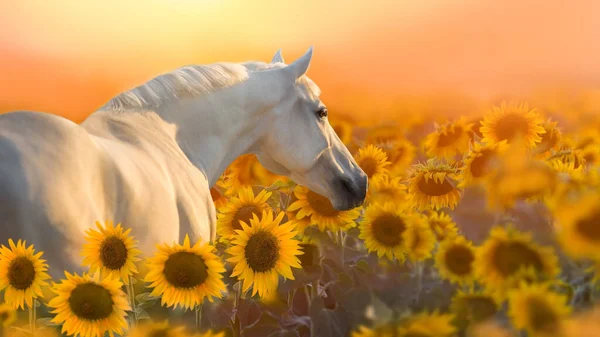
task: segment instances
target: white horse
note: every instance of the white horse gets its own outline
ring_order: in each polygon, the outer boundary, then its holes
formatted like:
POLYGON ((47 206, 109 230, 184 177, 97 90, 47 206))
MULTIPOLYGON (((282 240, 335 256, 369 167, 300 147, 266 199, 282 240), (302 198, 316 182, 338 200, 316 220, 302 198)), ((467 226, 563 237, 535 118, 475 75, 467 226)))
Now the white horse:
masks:
POLYGON ((63 277, 63 271, 81 271, 81 252, 85 230, 94 226, 95 221, 113 220, 131 229, 146 256, 150 256, 158 243, 179 241, 188 233, 192 240, 214 240, 216 235, 216 215, 209 189, 232 161, 242 154, 255 153, 261 164, 274 173, 290 176, 293 180, 327 197, 336 209, 345 210, 361 205, 366 193, 367 178, 328 123, 326 108, 319 98, 320 90, 305 74, 312 58, 312 46, 307 53, 287 66, 278 50, 271 62, 220 63, 184 67, 159 76, 136 88, 118 95, 79 125, 58 116, 44 113, 20 111, 0 115, 0 243, 7 245, 8 238, 25 240, 44 252, 54 278, 63 277))

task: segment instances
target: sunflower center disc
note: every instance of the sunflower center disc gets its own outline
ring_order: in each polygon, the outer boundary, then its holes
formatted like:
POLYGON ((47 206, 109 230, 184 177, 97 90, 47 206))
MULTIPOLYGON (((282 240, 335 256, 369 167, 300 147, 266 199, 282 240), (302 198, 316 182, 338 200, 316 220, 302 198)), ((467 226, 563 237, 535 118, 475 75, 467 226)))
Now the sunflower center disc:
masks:
POLYGON ((100 250, 100 258, 104 266, 109 269, 114 270, 118 270, 124 266, 127 260, 128 255, 128 251, 126 246, 122 239, 113 236, 105 239, 102 244, 100 250))
POLYGON ((319 253, 319 249, 316 245, 312 244, 300 243, 299 245, 302 250, 304 254, 298 256, 299 259, 303 268, 309 267, 317 265, 320 257, 319 253))
POLYGON ((30 287, 33 283, 35 279, 35 269, 33 263, 28 258, 24 257, 16 257, 12 262, 9 267, 8 274, 8 278, 10 285, 16 289, 20 290, 24 290, 30 287))
POLYGON ((377 173, 378 163, 374 158, 368 157, 362 160, 359 165, 364 172, 368 177, 369 178, 371 178, 377 173))
POLYGON ((472 264, 474 260, 474 256, 472 251, 466 247, 457 245, 453 247, 448 250, 445 256, 445 262, 448 267, 454 274, 459 275, 466 275, 472 272, 472 264))
POLYGON ((377 241, 385 246, 389 247, 393 247, 399 245, 402 241, 402 234, 405 230, 406 226, 400 217, 390 214, 385 214, 378 217, 373 221, 372 226, 373 235, 377 241))
POLYGON ((473 177, 478 178, 482 177, 487 173, 489 169, 488 165, 492 155, 494 151, 488 150, 484 150, 480 152, 481 156, 474 158, 470 165, 470 170, 473 177))
POLYGON ((177 288, 185 288, 187 289, 195 287, 203 283, 208 278, 207 267, 202 257, 190 252, 177 252, 170 256, 165 263, 164 273, 165 277, 170 284, 177 288))
POLYGON ((499 119, 494 129, 497 136, 498 140, 511 140, 520 135, 523 136, 527 135, 529 130, 528 122, 526 118, 522 116, 515 114, 509 114, 499 119))
POLYGON ((421 192, 429 196, 442 196, 447 194, 453 191, 454 187, 445 179, 440 183, 436 182, 433 178, 425 180, 423 177, 418 183, 418 187, 421 192))
POLYGON ((553 331, 557 322, 557 316, 546 303, 542 303, 542 301, 531 299, 527 305, 527 307, 531 321, 531 325, 536 332, 546 331, 547 332, 553 331))
POLYGON ((259 232, 251 236, 245 248, 245 257, 250 268, 256 272, 265 272, 274 268, 279 258, 279 244, 276 237, 270 233, 265 231, 259 231, 259 232))
POLYGON ((72 311, 78 318, 92 321, 104 319, 109 317, 113 311, 113 307, 114 303, 110 292, 102 286, 92 283, 85 283, 77 286, 73 290, 69 298, 69 305, 72 311))
POLYGON ((538 253, 531 248, 524 244, 519 242, 503 242, 498 245, 494 254, 493 255, 493 262, 502 275, 509 276, 517 272, 523 267, 533 266, 536 271, 541 271, 543 266, 541 259, 538 253))
POLYGON ((255 213, 260 219, 261 212, 259 208, 254 205, 250 205, 248 206, 244 206, 238 209, 234 216, 234 220, 232 224, 233 231, 242 229, 241 221, 247 224, 245 225, 250 225, 250 221, 255 213))
POLYGON ((169 336, 169 332, 168 328, 162 328, 160 329, 156 329, 152 331, 148 334, 148 337, 167 337, 169 336))
POLYGON ((339 211, 335 210, 329 199, 321 195, 311 191, 307 192, 307 200, 312 209, 317 213, 321 215, 331 217, 339 215, 339 211))
POLYGON ((9 316, 8 312, 4 312, 0 313, 0 324, 1 324, 7 321, 9 317, 9 316))
POLYGON ((600 212, 597 211, 589 216, 581 220, 577 223, 577 227, 580 233, 584 235, 586 238, 591 239, 596 241, 600 240, 600 212))
POLYGON ((440 147, 445 147, 453 145, 460 137, 461 136, 463 132, 462 128, 458 127, 460 128, 456 128, 452 131, 447 132, 445 133, 441 133, 439 136, 438 144, 436 144, 440 147))

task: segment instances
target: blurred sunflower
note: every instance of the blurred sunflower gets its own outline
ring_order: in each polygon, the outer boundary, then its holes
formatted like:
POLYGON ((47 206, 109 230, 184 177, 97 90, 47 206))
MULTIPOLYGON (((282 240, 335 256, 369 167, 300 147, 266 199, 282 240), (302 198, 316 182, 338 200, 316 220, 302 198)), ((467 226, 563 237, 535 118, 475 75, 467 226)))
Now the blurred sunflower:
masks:
POLYGON ((255 196, 251 186, 243 186, 238 189, 238 195, 231 198, 227 204, 222 208, 217 216, 217 229, 219 237, 227 240, 232 238, 235 234, 235 230, 242 229, 241 223, 245 221, 246 225, 254 215, 260 216, 263 210, 270 208, 267 200, 271 197, 272 193, 263 189, 255 196))
POLYGON ((429 157, 436 157, 450 159, 456 155, 467 151, 469 147, 469 134, 472 124, 466 122, 464 118, 458 120, 449 122, 440 126, 437 126, 435 131, 429 134, 424 141, 424 146, 429 157))
POLYGON ((540 275, 548 279, 553 279, 559 272, 558 259, 552 248, 540 246, 532 241, 531 234, 516 231, 510 224, 507 228, 497 226, 493 228, 485 242, 477 249, 474 265, 476 277, 488 288, 501 291, 509 285, 513 284, 515 275, 524 268, 532 267, 540 275))
POLYGON ((510 103, 502 102, 500 107, 492 106, 492 112, 485 116, 481 124, 480 130, 483 135, 483 141, 487 143, 494 143, 499 141, 506 140, 510 143, 516 138, 523 137, 525 143, 528 148, 532 148, 543 139, 540 136, 546 132, 542 126, 543 121, 536 109, 530 109, 527 103, 517 104, 513 102, 510 103))
POLYGON ((402 234, 406 252, 411 261, 422 261, 431 257, 436 243, 436 238, 424 216, 417 216, 414 220, 408 223, 406 229, 402 234))
POLYGON ((581 166, 585 166, 586 162, 583 155, 583 151, 574 149, 566 148, 562 148, 557 151, 553 152, 546 160, 550 162, 555 161, 560 161, 564 163, 573 163, 574 168, 576 169, 581 166))
POLYGON ((392 143, 384 143, 379 145, 386 154, 390 163, 389 169, 391 174, 394 176, 402 176, 406 173, 406 169, 411 165, 416 155, 416 148, 409 140, 401 138, 397 140, 392 143))
POLYGON ((174 327, 169 326, 168 321, 164 320, 166 321, 160 323, 150 322, 146 322, 135 327, 128 333, 127 337, 152 337, 156 336, 165 337, 188 337, 189 333, 182 326, 174 327))
POLYGON ((16 321, 17 315, 16 311, 15 310, 12 306, 7 303, 4 303, 0 304, 0 329, 9 327, 16 321))
POLYGON ((83 247, 81 254, 84 258, 81 265, 90 267, 90 273, 100 271, 103 276, 120 278, 125 284, 129 284, 129 280, 130 276, 138 272, 135 263, 141 260, 138 256, 141 255, 141 251, 136 248, 138 242, 130 235, 131 229, 126 230, 119 224, 115 227, 111 221, 106 221, 105 226, 96 220, 97 230, 91 228, 86 231, 85 239, 87 242, 83 247))
POLYGON ((531 284, 512 290, 509 294, 509 309, 508 314, 515 328, 526 330, 529 336, 564 336, 565 331, 563 323, 571 311, 566 301, 566 297, 549 290, 547 285, 541 284, 531 284))
POLYGON ((480 130, 481 126, 481 122, 483 121, 484 117, 485 116, 476 116, 469 118, 469 120, 468 120, 472 125, 468 132, 470 138, 472 142, 479 142, 483 137, 483 135, 480 130))
POLYGON ((498 156, 508 149, 507 141, 501 141, 499 142, 491 143, 489 144, 475 143, 472 149, 467 154, 463 160, 463 165, 460 172, 458 180, 459 180, 459 187, 464 187, 480 181, 488 174, 493 166, 493 162, 498 158, 498 156))
POLYGON ((435 210, 446 207, 453 209, 458 203, 461 197, 461 192, 456 186, 456 178, 457 170, 451 166, 444 164, 437 164, 432 160, 428 160, 426 164, 420 164, 413 166, 413 169, 408 187, 408 192, 415 206, 420 210, 426 210, 430 208, 435 210))
POLYGON ((301 268, 300 261, 297 256, 302 254, 299 242, 293 238, 297 233, 294 229, 294 222, 280 224, 284 216, 283 211, 275 217, 271 209, 263 212, 261 219, 255 216, 251 219, 249 226, 242 222, 243 230, 238 230, 232 240, 232 246, 226 252, 232 256, 227 261, 234 265, 231 276, 243 281, 243 291, 247 291, 251 286, 253 290, 252 295, 257 294, 261 297, 267 297, 278 288, 279 274, 288 279, 294 279, 291 268, 301 268))
POLYGON ((474 274, 475 250, 470 241, 461 236, 449 238, 441 243, 435 255, 435 265, 439 273, 441 278, 462 285, 471 285, 474 281, 474 274))
POLYGON ((215 248, 207 242, 198 241, 192 246, 187 234, 182 245, 176 243, 159 245, 158 250, 153 256, 147 260, 148 272, 144 281, 150 283, 149 288, 153 288, 150 296, 161 297, 161 305, 169 307, 181 307, 185 309, 191 309, 202 303, 206 297, 211 303, 214 297, 221 298, 226 287, 222 280, 225 268, 219 257, 214 253, 215 248))
POLYGON ((382 144, 390 143, 391 144, 397 141, 403 137, 401 131, 397 126, 393 125, 381 125, 374 127, 370 128, 367 133, 365 139, 365 145, 370 145, 370 144, 378 146, 382 144))
POLYGON ((541 154, 545 153, 551 150, 554 150, 558 148, 562 141, 562 133, 560 129, 557 125, 556 121, 548 120, 542 124, 542 126, 546 132, 541 135, 541 141, 537 145, 534 152, 541 154))
POLYGON ((228 172, 225 178, 228 188, 228 192, 233 193, 243 186, 252 185, 264 185, 268 186, 272 182, 278 179, 286 179, 283 177, 277 176, 266 169, 260 164, 255 154, 247 154, 239 157, 229 166, 227 170, 228 172))
POLYGON ((460 329, 463 330, 469 326, 485 322, 493 317, 500 309, 500 300, 491 294, 484 291, 475 291, 471 290, 467 292, 458 290, 452 299, 450 310, 455 316, 454 324, 460 329))
POLYGON ((402 203, 408 201, 407 187, 402 183, 400 177, 392 178, 388 175, 384 175, 379 179, 373 182, 369 181, 369 187, 367 193, 367 203, 383 203, 392 200, 398 203, 402 203))
POLYGON ((436 237, 437 241, 441 242, 445 240, 446 238, 450 238, 458 236, 458 229, 456 224, 448 214, 441 212, 431 211, 427 217, 427 221, 430 228, 436 237))
POLYGON ((356 162, 366 174, 370 182, 380 179, 382 176, 386 175, 388 171, 387 167, 391 164, 388 160, 386 153, 382 149, 371 144, 359 149, 359 150, 355 157, 356 162))
POLYGON ((401 322, 398 327, 398 337, 412 337, 416 336, 423 337, 453 337, 456 333, 456 328, 452 325, 452 321, 454 318, 452 314, 441 314, 437 312, 422 312, 417 315, 414 315, 401 322))
POLYGON ((298 256, 301 265, 304 270, 306 270, 311 267, 319 265, 321 260, 321 255, 319 245, 315 240, 307 237, 303 237, 301 243, 300 241, 299 246, 303 254, 299 255, 298 256))
POLYGON ((557 205, 553 213, 558 229, 557 237, 564 251, 574 258, 585 258, 600 259, 600 194, 596 191, 588 191, 575 200, 564 200, 561 204, 557 205))
POLYGON ((329 122, 335 132, 342 142, 347 146, 351 144, 353 140, 353 127, 351 123, 345 120, 341 119, 330 119, 329 122))
POLYGON ((422 221, 419 215, 406 206, 392 202, 387 202, 384 204, 371 204, 365 209, 364 217, 360 223, 359 227, 360 231, 359 238, 364 240, 365 246, 369 252, 376 252, 378 257, 386 256, 391 261, 394 257, 402 262, 405 258, 406 246, 404 240, 404 234, 407 229, 412 223, 422 221))
POLYGON ((556 175, 556 185, 552 188, 547 190, 543 200, 546 205, 551 211, 564 202, 568 202, 568 199, 573 200, 574 197, 579 197, 581 193, 587 190, 593 190, 597 184, 595 177, 595 175, 585 171, 583 166, 579 166, 576 170, 573 162, 564 162, 556 160, 554 161, 546 162, 556 175))
POLYGON ((216 210, 219 211, 228 203, 228 199, 225 195, 225 191, 227 191, 227 184, 224 180, 222 175, 217 181, 214 186, 210 188, 211 197, 215 206, 216 210))
POLYGON ((510 148, 502 153, 497 160, 493 169, 486 175, 484 183, 486 188, 488 207, 494 209, 505 209, 511 207, 519 200, 525 200, 536 201, 542 198, 555 187, 557 178, 555 173, 548 165, 541 161, 533 159, 528 149, 518 140, 514 140, 510 148))
POLYGON ((394 333, 390 326, 385 326, 373 328, 369 328, 363 325, 361 325, 350 334, 350 337, 394 337, 394 333))
POLYGON ((321 231, 329 230, 336 232, 341 229, 345 229, 356 226, 354 220, 360 216, 360 209, 356 208, 351 210, 341 211, 334 209, 329 199, 302 186, 297 186, 294 190, 294 194, 298 200, 291 204, 288 208, 289 212, 297 211, 296 215, 296 219, 302 219, 310 216, 311 224, 316 224, 321 231))
POLYGON ((12 239, 8 239, 9 247, 4 246, 0 246, 0 291, 4 290, 4 298, 5 302, 15 308, 23 309, 26 303, 31 309, 34 298, 43 297, 43 292, 42 287, 48 286, 47 280, 51 277, 47 274, 48 266, 42 258, 43 252, 35 253, 33 244, 26 248, 26 241, 19 240, 16 245, 12 239))
POLYGON ((121 290, 122 284, 118 279, 110 278, 101 279, 99 272, 92 276, 85 273, 81 276, 65 272, 66 278, 59 283, 53 285, 52 291, 58 295, 49 302, 48 306, 54 310, 50 311, 56 315, 51 321, 62 326, 62 333, 84 337, 103 337, 107 331, 111 337, 115 334, 123 335, 124 330, 127 329, 126 313, 130 308, 126 294, 121 290))

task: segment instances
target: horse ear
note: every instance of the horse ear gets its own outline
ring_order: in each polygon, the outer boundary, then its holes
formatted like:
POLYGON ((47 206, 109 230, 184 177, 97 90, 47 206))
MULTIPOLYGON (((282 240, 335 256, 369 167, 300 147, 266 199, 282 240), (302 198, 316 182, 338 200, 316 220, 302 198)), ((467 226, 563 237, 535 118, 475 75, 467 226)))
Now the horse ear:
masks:
POLYGON ((281 50, 282 49, 279 49, 272 58, 271 63, 285 63, 285 62, 282 55, 281 50))
POLYGON ((309 67, 312 58, 313 50, 312 45, 305 54, 288 66, 284 69, 296 79, 300 77, 306 73, 309 67))

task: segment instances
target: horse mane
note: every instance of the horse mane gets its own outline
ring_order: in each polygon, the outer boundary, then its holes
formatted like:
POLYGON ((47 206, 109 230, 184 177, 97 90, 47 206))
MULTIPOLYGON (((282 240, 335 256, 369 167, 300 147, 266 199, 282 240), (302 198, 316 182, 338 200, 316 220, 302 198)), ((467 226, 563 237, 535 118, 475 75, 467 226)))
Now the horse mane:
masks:
POLYGON ((119 111, 150 109, 156 107, 170 100, 186 97, 197 97, 244 82, 248 77, 248 70, 243 64, 223 62, 205 65, 192 65, 179 68, 171 72, 160 75, 145 83, 135 88, 117 95, 98 110, 119 111))

